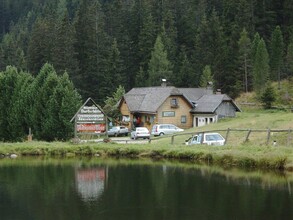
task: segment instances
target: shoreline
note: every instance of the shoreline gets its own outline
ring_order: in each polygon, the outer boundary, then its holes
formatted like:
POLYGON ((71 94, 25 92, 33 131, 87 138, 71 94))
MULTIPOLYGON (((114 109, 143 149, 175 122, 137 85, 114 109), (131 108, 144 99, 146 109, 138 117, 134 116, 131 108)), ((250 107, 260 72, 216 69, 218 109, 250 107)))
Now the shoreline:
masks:
POLYGON ((255 146, 250 145, 232 146, 209 146, 205 145, 201 146, 191 147, 179 145, 161 144, 128 144, 130 145, 113 143, 89 143, 75 144, 67 142, 45 142, 31 141, 33 142, 11 143, 0 143, 0 155, 17 159, 18 157, 25 156, 59 156, 66 157, 85 156, 108 157, 135 158, 170 159, 176 159, 199 163, 204 163, 208 165, 215 165, 228 168, 236 167, 239 168, 248 168, 270 170, 277 170, 293 172, 293 147, 255 146))

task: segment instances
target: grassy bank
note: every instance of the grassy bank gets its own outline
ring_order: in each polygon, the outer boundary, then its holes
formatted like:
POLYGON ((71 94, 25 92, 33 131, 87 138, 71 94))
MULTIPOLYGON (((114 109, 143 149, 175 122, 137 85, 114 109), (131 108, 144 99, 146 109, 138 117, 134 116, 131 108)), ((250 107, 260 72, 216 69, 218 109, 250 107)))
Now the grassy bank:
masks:
POLYGON ((141 158, 145 157, 158 159, 163 158, 178 159, 182 159, 198 163, 213 164, 228 167, 255 168, 268 169, 277 169, 293 171, 293 149, 289 147, 255 146, 227 146, 223 147, 209 146, 195 146, 197 147, 171 145, 169 144, 162 146, 158 143, 154 144, 144 144, 146 145, 136 144, 127 145, 123 144, 105 143, 100 144, 90 143, 75 145, 76 144, 55 142, 54 143, 36 142, 27 142, 23 143, 17 143, 11 144, 5 143, 1 144, 0 150, 0 154, 15 154, 23 156, 30 155, 59 156, 69 157, 83 155, 107 157, 122 157, 141 158))
MULTIPOLYGON (((149 144, 126 144, 104 143, 87 143, 75 144, 68 142, 54 142, 50 143, 37 141, 18 143, 0 143, 0 154, 7 155, 11 154, 24 155, 64 156, 68 157, 81 155, 85 155, 107 157, 163 158, 182 159, 198 163, 202 163, 219 165, 225 167, 259 168, 264 169, 281 169, 293 171, 293 142, 288 143, 288 137, 283 134, 272 134, 273 138, 278 141, 278 145, 274 146, 270 144, 266 145, 266 134, 259 133, 253 134, 248 143, 243 143, 246 133, 229 134, 229 141, 227 146, 183 146, 184 140, 191 135, 188 134, 176 137, 172 146, 170 137, 154 140, 149 144)), ((185 133, 212 130, 218 130, 230 128, 253 129, 291 129, 293 125, 293 113, 272 111, 268 112, 259 111, 239 113, 236 118, 222 120, 218 123, 199 128, 186 129, 185 133)))

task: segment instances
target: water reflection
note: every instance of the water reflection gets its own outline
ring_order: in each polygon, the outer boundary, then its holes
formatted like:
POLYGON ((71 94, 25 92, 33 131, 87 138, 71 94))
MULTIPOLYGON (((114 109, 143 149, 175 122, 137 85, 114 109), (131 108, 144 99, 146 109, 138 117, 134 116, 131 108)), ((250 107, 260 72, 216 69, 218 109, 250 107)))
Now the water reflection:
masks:
POLYGON ((107 186, 107 181, 108 171, 107 167, 93 167, 91 168, 77 168, 75 172, 75 178, 77 190, 79 194, 80 194, 83 201, 91 201, 96 200, 101 196, 104 191, 106 186, 107 186))
POLYGON ((66 159, 36 159, 30 160, 20 158, 16 160, 0 159, 0 207, 1 219, 18 219, 22 220, 41 219, 67 220, 78 219, 128 219, 169 219, 278 219, 293 219, 293 197, 291 193, 293 178, 293 173, 269 172, 253 170, 226 169, 176 161, 128 160, 122 160, 98 158, 66 159))

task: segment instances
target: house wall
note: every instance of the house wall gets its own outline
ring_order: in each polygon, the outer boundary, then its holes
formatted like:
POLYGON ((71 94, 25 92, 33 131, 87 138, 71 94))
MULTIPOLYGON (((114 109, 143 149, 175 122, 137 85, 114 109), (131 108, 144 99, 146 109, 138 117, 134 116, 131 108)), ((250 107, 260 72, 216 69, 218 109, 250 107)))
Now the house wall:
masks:
POLYGON ((216 111, 216 115, 217 114, 219 119, 227 117, 234 117, 236 116, 235 107, 229 102, 222 102, 219 106, 216 111))
POLYGON ((213 114, 197 114, 199 115, 194 115, 193 118, 193 127, 199 127, 204 126, 208 124, 217 122, 218 118, 217 115, 213 114))
POLYGON ((181 97, 183 96, 169 96, 165 101, 159 108, 156 117, 155 122, 159 124, 173 124, 179 127, 184 129, 193 127, 192 126, 192 116, 190 112, 191 107, 190 106, 190 105, 186 100, 181 97), (177 106, 172 106, 171 101, 172 103, 172 99, 177 99, 177 106), (185 118, 185 122, 181 120, 183 116, 185 118))
POLYGON ((133 119, 128 107, 125 101, 126 100, 124 100, 120 107, 120 111, 122 115, 122 120, 121 120, 124 124, 126 126, 129 128, 131 128, 131 122, 133 119))

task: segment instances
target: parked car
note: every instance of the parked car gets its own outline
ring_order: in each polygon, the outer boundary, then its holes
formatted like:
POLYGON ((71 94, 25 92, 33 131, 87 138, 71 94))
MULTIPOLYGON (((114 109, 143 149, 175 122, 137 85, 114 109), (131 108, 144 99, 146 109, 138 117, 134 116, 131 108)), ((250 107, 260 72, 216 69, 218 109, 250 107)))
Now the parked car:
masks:
POLYGON ((161 136, 167 134, 172 134, 177 132, 181 132, 185 130, 183 129, 182 129, 172 124, 157 124, 152 127, 152 131, 151 134, 155 136, 161 136))
POLYGON ((221 134, 217 133, 200 133, 195 135, 194 135, 185 142, 186 145, 206 144, 209 145, 216 145, 221 146, 225 144, 225 138, 223 138, 221 134))
POLYGON ((150 139, 150 134, 149 130, 145 127, 135 127, 137 128, 133 128, 135 129, 131 131, 131 139, 137 139, 139 138, 150 139))
POLYGON ((121 136, 128 136, 129 132, 129 129, 127 127, 123 126, 116 126, 112 127, 112 128, 108 130, 108 136, 116 136, 114 137, 121 136))

